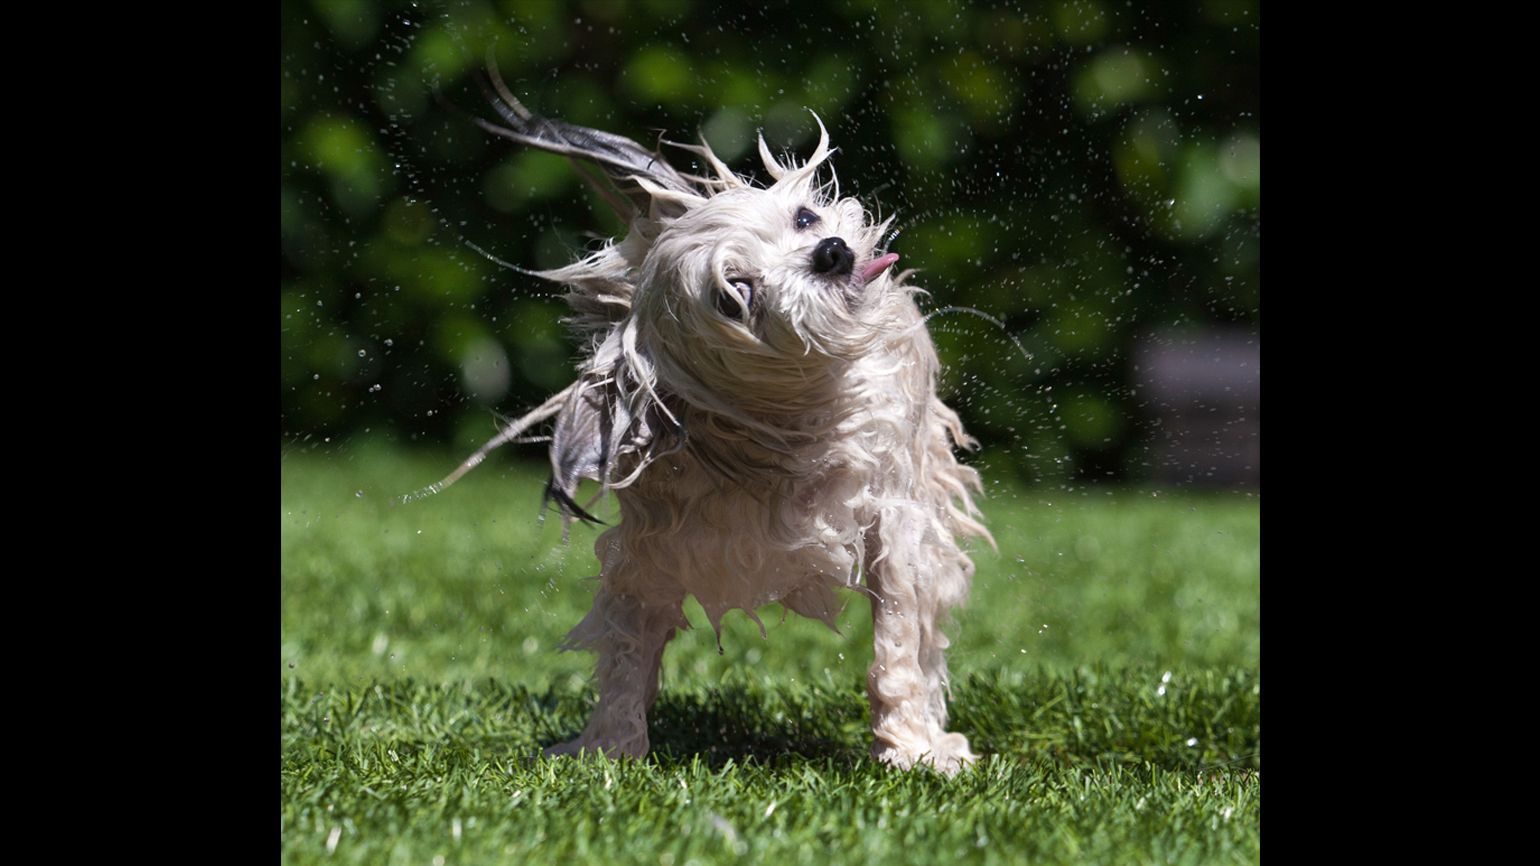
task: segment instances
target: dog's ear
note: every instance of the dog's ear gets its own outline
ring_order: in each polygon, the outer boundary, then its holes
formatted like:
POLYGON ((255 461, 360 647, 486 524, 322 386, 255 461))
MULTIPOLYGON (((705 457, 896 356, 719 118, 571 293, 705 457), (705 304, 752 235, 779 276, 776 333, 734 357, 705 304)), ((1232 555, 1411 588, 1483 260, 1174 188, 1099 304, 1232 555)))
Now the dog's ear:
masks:
POLYGON ((484 78, 476 79, 506 126, 495 124, 475 116, 470 119, 488 132, 519 143, 569 157, 581 175, 628 225, 639 213, 657 218, 674 218, 705 200, 710 191, 668 164, 657 149, 650 150, 623 136, 536 115, 524 106, 508 89, 490 61, 484 78), (605 184, 583 161, 598 165, 615 189, 605 184))
POLYGON ((631 366, 640 359, 621 350, 621 329, 616 329, 589 361, 556 417, 549 453, 552 473, 545 492, 546 505, 554 502, 568 524, 574 519, 602 523, 576 502, 577 487, 584 478, 600 482, 602 488, 588 505, 592 505, 612 488, 627 486, 654 460, 680 449, 684 442, 684 432, 675 415, 663 405, 664 396, 642 381, 646 377, 631 366))
MULTIPOLYGON (((567 521, 575 518, 591 523, 603 523, 577 504, 574 498, 580 481, 585 478, 602 481, 607 473, 613 446, 616 407, 624 412, 623 405, 614 400, 607 385, 591 376, 584 376, 557 416, 549 452, 552 473, 545 490, 545 505, 554 502, 567 521)), ((629 418, 621 417, 621 427, 629 426, 629 418)))

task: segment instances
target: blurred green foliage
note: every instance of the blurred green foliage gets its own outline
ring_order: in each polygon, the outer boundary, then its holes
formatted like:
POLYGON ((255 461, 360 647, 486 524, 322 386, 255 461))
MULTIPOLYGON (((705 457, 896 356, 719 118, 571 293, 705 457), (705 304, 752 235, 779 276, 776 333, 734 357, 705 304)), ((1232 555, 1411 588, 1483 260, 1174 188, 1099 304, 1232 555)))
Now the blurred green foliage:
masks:
POLYGON ((552 268, 621 227, 560 158, 517 148, 475 129, 462 113, 492 115, 471 76, 491 55, 514 91, 536 111, 650 141, 703 134, 738 171, 759 171, 752 140, 760 129, 773 148, 808 152, 816 134, 810 107, 831 127, 843 189, 900 220, 894 247, 929 292, 926 309, 966 304, 1004 321, 1008 335, 976 315, 948 314, 931 320, 947 371, 946 394, 986 446, 981 462, 1037 483, 1148 476, 1148 411, 1129 379, 1133 340, 1165 325, 1258 327, 1259 162, 1258 13, 1255 0, 1222 0, 1154 6, 1093 0, 975 4, 862 0, 746 6, 734 12, 696 0, 611 0, 414 3, 285 0, 281 52, 281 435, 299 443, 370 434, 472 447, 492 435, 495 411, 517 415, 569 381, 574 350, 562 334, 556 287, 504 266, 552 268))

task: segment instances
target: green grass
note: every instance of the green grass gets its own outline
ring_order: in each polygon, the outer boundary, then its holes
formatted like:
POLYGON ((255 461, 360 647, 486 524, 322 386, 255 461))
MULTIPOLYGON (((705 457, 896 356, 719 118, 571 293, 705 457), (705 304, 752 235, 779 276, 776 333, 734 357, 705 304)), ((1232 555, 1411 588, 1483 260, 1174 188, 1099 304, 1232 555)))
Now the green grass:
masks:
POLYGON ((870 659, 870 615, 865 600, 851 595, 836 635, 818 624, 764 609, 768 640, 740 613, 724 622, 721 653, 699 607, 686 609, 696 628, 675 640, 665 658, 663 689, 652 717, 653 755, 643 762, 532 760, 539 747, 577 733, 591 704, 591 656, 553 649, 591 600, 594 528, 577 526, 564 546, 558 520, 538 521, 541 467, 493 461, 441 495, 394 509, 387 500, 443 476, 460 455, 423 455, 364 444, 325 454, 286 449, 282 462, 282 843, 285 863, 717 862, 1248 863, 1259 859, 1258 503, 1250 497, 1097 490, 1043 492, 993 485, 984 508, 1002 551, 979 550, 974 594, 952 628, 953 723, 987 759, 956 779, 887 770, 870 760, 863 676, 870 659))

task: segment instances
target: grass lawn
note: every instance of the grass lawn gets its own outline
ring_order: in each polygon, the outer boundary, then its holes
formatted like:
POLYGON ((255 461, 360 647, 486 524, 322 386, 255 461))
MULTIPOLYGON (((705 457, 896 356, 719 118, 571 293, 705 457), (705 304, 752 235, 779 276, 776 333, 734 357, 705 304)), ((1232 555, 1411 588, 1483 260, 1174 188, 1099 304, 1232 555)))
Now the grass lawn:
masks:
POLYGON ((1259 504, 1253 497, 1086 488, 1068 492, 992 486, 983 507, 1002 550, 978 550, 974 593, 952 628, 953 728, 968 735, 984 762, 954 779, 888 770, 870 759, 864 680, 872 651, 866 600, 850 594, 838 636, 819 624, 764 609, 768 641, 741 612, 726 617, 720 651, 699 607, 686 608, 694 628, 671 643, 652 723, 653 754, 641 762, 528 759, 544 745, 576 735, 591 705, 591 655, 554 650, 591 601, 595 529, 576 525, 564 546, 559 519, 537 520, 543 467, 495 458, 440 495, 394 509, 387 500, 445 475, 463 455, 408 452, 364 444, 325 453, 284 448, 281 466, 282 620, 281 624, 282 848, 285 863, 781 863, 1252 863, 1260 859, 1259 504))

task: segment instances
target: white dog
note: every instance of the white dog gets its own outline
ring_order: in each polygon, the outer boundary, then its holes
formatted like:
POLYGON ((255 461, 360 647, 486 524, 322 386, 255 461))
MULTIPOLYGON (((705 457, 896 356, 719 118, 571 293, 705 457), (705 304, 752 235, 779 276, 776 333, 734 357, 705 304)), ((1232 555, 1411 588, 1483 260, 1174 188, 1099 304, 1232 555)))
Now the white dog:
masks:
POLYGON ((581 735, 546 752, 642 756, 649 751, 647 713, 657 693, 661 654, 677 629, 688 627, 680 608, 687 594, 699 600, 716 630, 725 612, 775 603, 833 626, 838 607, 835 588, 863 589, 872 597, 875 657, 867 678, 877 759, 903 768, 922 762, 950 774, 976 759, 963 735, 946 731, 948 679, 940 619, 966 598, 974 568, 959 542, 964 535, 989 539, 969 492, 981 490, 978 474, 955 459, 953 446, 977 447, 936 393, 938 359, 896 255, 879 249, 886 227, 816 174, 830 153, 825 129, 809 161, 784 165, 759 141, 760 156, 774 183, 760 188, 733 173, 705 146, 676 145, 703 158, 711 176, 683 175, 630 139, 532 115, 493 75, 494 101, 507 127, 477 120, 488 132, 568 156, 629 224, 629 233, 568 266, 538 275, 564 284, 584 353, 577 381, 483 447, 435 491, 478 463, 486 452, 554 415, 548 496, 570 519, 594 520, 575 500, 580 479, 593 479, 618 498, 621 520, 595 543, 602 573, 592 609, 564 644, 597 652, 598 705, 581 735), (580 159, 599 165, 623 195, 618 196, 580 159))

